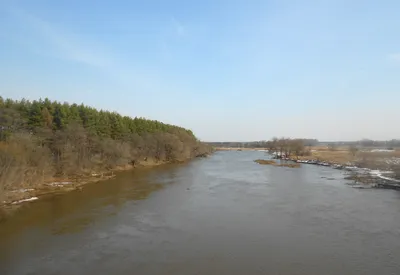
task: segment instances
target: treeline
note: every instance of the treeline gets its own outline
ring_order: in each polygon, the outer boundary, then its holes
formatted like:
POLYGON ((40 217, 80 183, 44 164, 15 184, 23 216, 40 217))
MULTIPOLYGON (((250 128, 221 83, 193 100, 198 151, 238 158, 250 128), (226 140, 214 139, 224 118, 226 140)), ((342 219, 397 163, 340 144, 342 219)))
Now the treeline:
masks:
POLYGON ((207 144, 211 145, 210 146, 222 148, 264 148, 265 146, 265 141, 255 141, 253 142, 208 142, 207 144))
POLYGON ((179 161, 206 154, 210 151, 210 147, 202 143, 193 135, 192 131, 180 127, 142 118, 133 118, 116 113, 100 110, 83 105, 63 103, 46 99, 36 101, 4 99, 0 97, 0 192, 5 189, 14 189, 20 186, 32 186, 50 177, 70 177, 89 174, 114 168, 117 166, 129 164, 134 165, 146 161, 164 162, 169 161, 179 161))
MULTIPOLYGON (((319 141, 316 139, 301 139, 305 146, 319 146, 317 145, 325 146, 351 146, 364 147, 389 148, 387 149, 396 148, 400 148, 400 139, 385 140, 387 141, 378 140, 364 139, 356 141, 337 141, 333 142, 325 141, 319 141)), ((262 140, 263 141, 241 142, 208 142, 208 144, 215 147, 228 148, 268 148, 268 141, 262 140)))
MULTIPOLYGON (((208 142, 208 144, 214 147, 227 148, 268 148, 270 145, 270 141, 262 140, 262 141, 242 142, 208 142)), ((315 146, 319 143, 317 139, 299 139, 297 140, 302 140, 303 144, 306 146, 315 146)))

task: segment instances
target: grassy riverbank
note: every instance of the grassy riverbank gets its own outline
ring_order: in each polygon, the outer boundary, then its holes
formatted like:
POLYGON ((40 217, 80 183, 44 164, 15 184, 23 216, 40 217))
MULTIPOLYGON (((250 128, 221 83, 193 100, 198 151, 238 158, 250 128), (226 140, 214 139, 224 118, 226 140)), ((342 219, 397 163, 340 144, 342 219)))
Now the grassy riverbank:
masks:
MULTIPOLYGON (((269 142, 269 152, 276 158, 281 158, 287 161, 293 161, 297 166, 301 163, 311 165, 329 166, 336 169, 344 169, 350 173, 345 179, 353 180, 357 183, 364 183, 374 187, 400 189, 400 150, 395 148, 387 149, 381 147, 377 148, 358 146, 354 145, 348 146, 305 146, 301 140, 291 139, 276 139, 269 142)), ((278 162, 274 160, 255 160, 255 162, 264 165, 271 165, 278 166, 278 162)))
POLYGON ((356 149, 348 147, 339 147, 334 149, 323 146, 316 146, 309 149, 310 155, 306 156, 298 156, 292 157, 301 160, 308 160, 310 159, 333 164, 346 165, 353 165, 364 168, 384 170, 397 170, 400 166, 400 150, 383 150, 383 151, 371 149, 363 148, 356 149))

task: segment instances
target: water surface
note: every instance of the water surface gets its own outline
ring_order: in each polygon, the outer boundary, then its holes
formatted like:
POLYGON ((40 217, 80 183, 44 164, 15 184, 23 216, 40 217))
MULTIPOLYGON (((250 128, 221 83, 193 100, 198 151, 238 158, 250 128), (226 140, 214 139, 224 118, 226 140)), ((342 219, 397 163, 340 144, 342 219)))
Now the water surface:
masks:
POLYGON ((257 274, 297 274, 301 275, 326 274, 400 274, 400 192, 388 190, 362 190, 349 187, 343 179, 343 172, 326 167, 304 166, 298 169, 258 165, 252 160, 266 157, 264 152, 216 152, 211 158, 196 160, 186 165, 170 166, 120 173, 116 179, 88 185, 81 191, 76 191, 29 204, 10 220, 0 224, 0 274, 210 274, 248 275, 257 274))

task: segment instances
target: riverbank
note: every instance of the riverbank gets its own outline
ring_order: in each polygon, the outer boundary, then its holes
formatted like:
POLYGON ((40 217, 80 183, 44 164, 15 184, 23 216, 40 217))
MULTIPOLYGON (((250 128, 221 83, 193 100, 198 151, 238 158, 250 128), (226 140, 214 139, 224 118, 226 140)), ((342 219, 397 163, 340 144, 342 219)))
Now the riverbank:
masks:
POLYGON ((383 188, 400 190, 400 180, 396 172, 399 168, 397 158, 384 158, 383 160, 375 157, 373 160, 365 161, 365 159, 357 157, 349 158, 338 158, 336 153, 334 158, 329 158, 329 154, 325 154, 325 158, 319 159, 307 157, 286 158, 283 160, 291 161, 299 164, 323 166, 345 171, 346 173, 345 179, 352 181, 351 185, 358 188, 383 188))
POLYGON ((348 181, 342 179, 342 172, 337 170, 303 165, 298 169, 262 166, 251 161, 258 158, 270 159, 262 152, 233 152, 219 152, 204 160, 194 160, 187 165, 147 169, 150 173, 135 172, 119 173, 113 181, 86 185, 82 192, 73 192, 27 205, 12 218, 0 225, 0 274, 75 274, 84 269, 87 275, 136 273, 141 275, 192 274, 220 275, 295 274, 299 275, 322 274, 344 274, 362 275, 398 274, 400 252, 398 245, 400 223, 399 196, 396 192, 375 192, 371 190, 356 190, 343 185, 348 181))
MULTIPOLYGON (((32 202, 44 197, 56 195, 58 194, 82 189, 85 185, 111 179, 115 177, 118 172, 126 171, 136 169, 150 169, 158 166, 176 163, 183 163, 191 161, 192 159, 169 161, 158 161, 154 159, 148 159, 139 162, 136 162, 135 165, 127 164, 129 165, 118 166, 112 169, 106 170, 100 172, 96 171, 89 174, 66 178, 56 178, 46 179, 40 184, 33 187, 10 190, 6 190, 3 200, 0 204, 0 222, 11 215, 22 206, 30 202, 32 202)), ((206 157, 210 154, 202 154, 195 157, 195 158, 206 157)))
POLYGON ((353 182, 349 185, 359 188, 382 188, 400 190, 400 179, 397 179, 394 171, 388 171, 363 167, 358 166, 351 163, 347 163, 347 165, 343 165, 335 163, 317 161, 315 160, 291 160, 298 163, 323 166, 346 171, 348 174, 344 178, 353 182))
POLYGON ((328 167, 346 171, 345 179, 351 180, 353 186, 361 188, 381 188, 400 189, 400 150, 393 149, 365 148, 345 147, 331 148, 327 146, 316 146, 312 147, 308 147, 300 156, 280 157, 279 151, 271 153, 274 159, 280 159, 300 164, 315 165, 328 167))
POLYGON ((43 194, 78 188, 85 183, 107 179, 114 176, 114 171, 129 169, 139 166, 152 166, 162 164, 171 160, 185 160, 203 154, 211 153, 212 148, 198 139, 191 130, 178 126, 144 118, 123 116, 115 112, 100 110, 80 104, 52 101, 48 99, 31 101, 25 100, 0 99, 0 111, 2 124, 0 128, 0 204, 7 205, 15 205, 36 200, 43 194), (152 158, 161 162, 149 163, 152 158))
POLYGON ((289 158, 285 158, 281 161, 286 161, 286 163, 279 164, 273 160, 264 160, 260 159, 253 161, 262 165, 270 165, 280 167, 300 168, 302 164, 319 166, 328 167, 335 169, 342 170, 346 172, 344 179, 352 181, 348 184, 356 188, 380 188, 389 189, 400 190, 400 179, 396 177, 395 171, 388 170, 388 171, 357 166, 351 163, 341 164, 333 162, 322 161, 311 159, 302 159, 304 160, 289 158))

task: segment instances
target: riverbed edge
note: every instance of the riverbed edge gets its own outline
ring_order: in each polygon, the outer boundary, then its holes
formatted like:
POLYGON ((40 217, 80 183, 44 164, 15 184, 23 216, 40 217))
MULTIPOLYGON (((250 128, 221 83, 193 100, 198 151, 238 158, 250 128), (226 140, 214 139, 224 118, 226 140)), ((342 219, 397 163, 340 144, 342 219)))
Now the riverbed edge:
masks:
POLYGON ((314 165, 328 167, 339 170, 343 170, 350 173, 350 174, 344 177, 343 179, 352 181, 357 188, 376 188, 387 189, 400 190, 400 180, 398 179, 384 176, 384 174, 393 173, 393 171, 382 171, 377 168, 373 169, 365 167, 361 167, 357 166, 353 163, 338 163, 334 162, 305 159, 286 158, 281 160, 294 162, 302 164, 314 165))
POLYGON ((17 192, 15 196, 10 195, 11 190, 8 194, 9 199, 0 203, 0 222, 14 215, 22 206, 27 205, 27 202, 31 202, 39 200, 42 198, 82 189, 86 185, 105 181, 116 177, 119 172, 140 169, 150 169, 170 164, 184 164, 198 158, 208 157, 211 154, 204 154, 183 160, 163 161, 148 160, 140 162, 134 165, 129 164, 123 165, 88 176, 79 176, 75 178, 66 178, 61 182, 54 179, 45 181, 35 189, 30 189, 22 195, 18 196, 17 192), (53 184, 55 183, 61 183, 59 184, 53 184))

